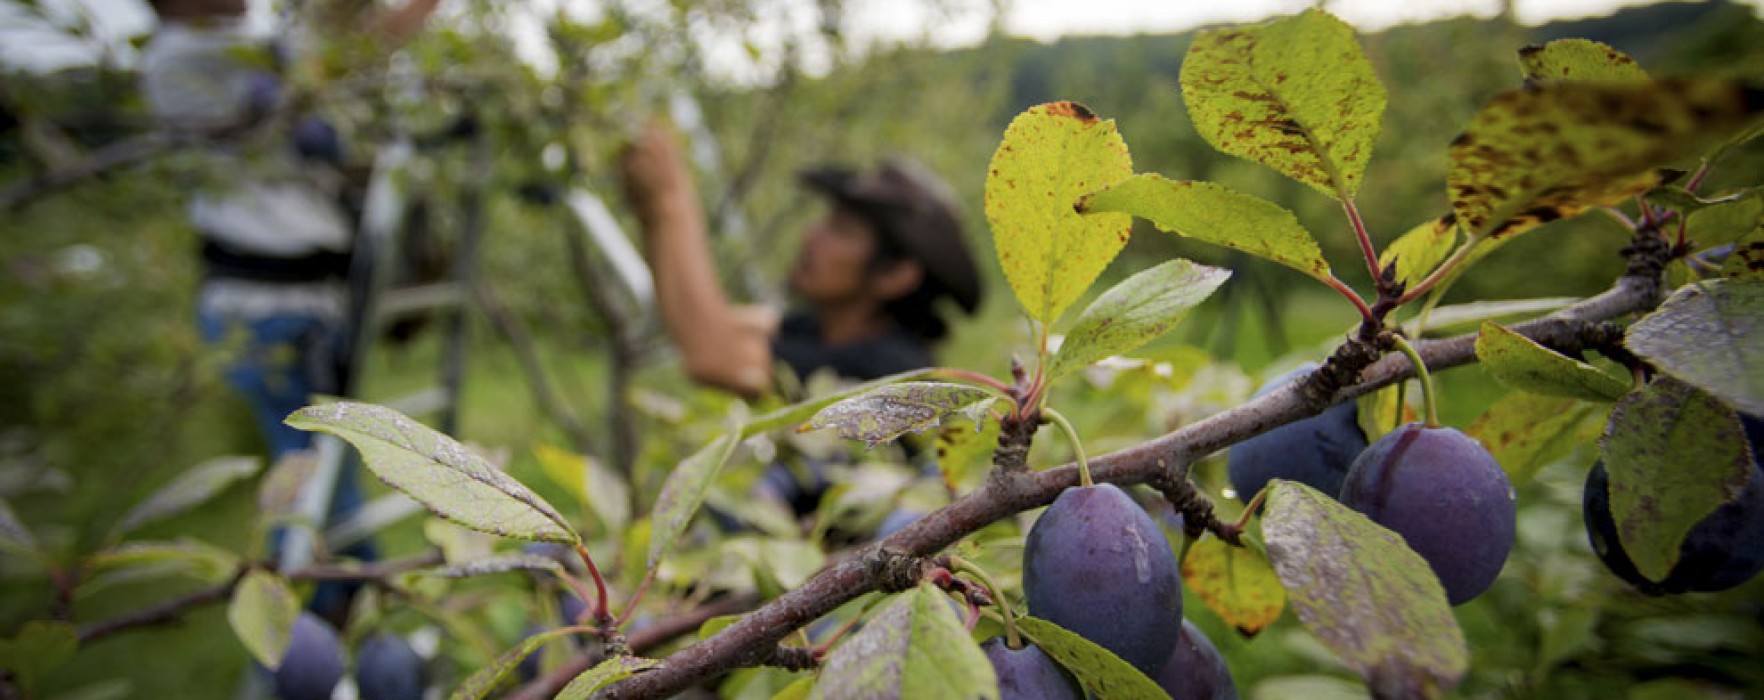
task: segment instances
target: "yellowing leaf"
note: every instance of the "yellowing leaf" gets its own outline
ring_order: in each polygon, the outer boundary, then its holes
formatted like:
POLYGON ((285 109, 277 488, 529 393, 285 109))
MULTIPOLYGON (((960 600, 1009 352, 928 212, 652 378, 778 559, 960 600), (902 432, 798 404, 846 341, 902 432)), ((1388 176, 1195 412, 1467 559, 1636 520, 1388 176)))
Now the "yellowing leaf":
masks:
POLYGON ((1527 81, 1536 82, 1559 80, 1644 82, 1648 79, 1647 73, 1630 57, 1603 43, 1579 38, 1553 40, 1545 44, 1528 46, 1518 51, 1519 63, 1527 81))
POLYGON ((1252 637, 1277 620, 1285 607, 1286 593, 1264 554, 1255 548, 1234 546, 1208 533, 1192 544, 1182 563, 1183 582, 1210 608, 1245 637, 1252 637))
POLYGON ((1449 214, 1418 225, 1388 245, 1378 258, 1381 271, 1395 262, 1397 280, 1410 287, 1425 277, 1448 256, 1457 240, 1458 229, 1455 215, 1449 214))
POLYGON ((1080 196, 1118 182, 1132 175, 1130 155, 1112 120, 1103 122, 1081 104, 1057 102, 1032 107, 1012 121, 991 161, 985 188, 985 213, 990 224, 1000 264, 1015 295, 1030 317, 1050 325, 1079 297, 1124 246, 1131 232, 1131 218, 1120 215, 1081 217, 1073 209, 1080 196))
POLYGON ((1569 455, 1578 444, 1590 444, 1591 438, 1582 440, 1580 436, 1587 424, 1595 419, 1602 424, 1602 405, 1589 403, 1566 397, 1537 394, 1525 391, 1513 391, 1499 399, 1464 431, 1484 446, 1502 467, 1515 487, 1530 481, 1544 467, 1569 455))
POLYGON ((1379 132, 1387 95, 1348 24, 1322 11, 1310 10, 1263 25, 1201 32, 1194 39, 1183 62, 1179 81, 1195 129, 1218 150, 1262 164, 1331 196, 1354 197, 1379 132))
POLYGON ((261 570, 253 570, 244 577, 234 589, 227 613, 228 622, 245 647, 258 662, 272 670, 278 668, 290 642, 293 626, 300 613, 299 601, 286 581, 276 574, 261 570))
POLYGON ((1613 203, 1652 189, 1660 180, 1652 169, 1692 155, 1742 129, 1764 105, 1755 90, 1728 80, 1674 80, 1639 83, 1561 82, 1500 93, 1490 100, 1451 144, 1447 191, 1459 220, 1471 237, 1506 238, 1552 220, 1576 216, 1590 207, 1613 203))
POLYGON ((1161 230, 1202 241, 1239 250, 1289 266, 1319 280, 1331 279, 1330 269, 1315 240, 1291 212, 1269 201, 1211 182, 1168 180, 1157 174, 1141 174, 1084 198, 1078 207, 1085 212, 1121 212, 1149 220, 1161 230))

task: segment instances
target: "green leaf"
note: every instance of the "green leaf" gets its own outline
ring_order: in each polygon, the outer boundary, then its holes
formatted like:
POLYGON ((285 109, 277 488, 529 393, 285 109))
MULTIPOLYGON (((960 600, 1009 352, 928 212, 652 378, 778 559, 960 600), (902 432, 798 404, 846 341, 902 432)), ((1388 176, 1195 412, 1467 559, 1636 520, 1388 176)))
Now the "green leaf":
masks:
POLYGON ((519 554, 505 554, 478 558, 453 565, 419 570, 410 573, 413 575, 432 576, 443 578, 466 578, 520 571, 547 572, 562 572, 564 567, 556 560, 550 557, 519 554))
POLYGON ((1258 548, 1235 546, 1207 533, 1192 544, 1182 562, 1182 577, 1187 588, 1192 591, 1212 610, 1245 637, 1253 637, 1280 617, 1286 603, 1286 593, 1263 551, 1258 548))
POLYGON ((702 641, 711 637, 739 621, 744 616, 736 614, 717 616, 706 620, 700 627, 697 634, 697 638, 702 641))
MULTIPOLYGON (((1114 654, 1079 635, 1046 620, 1025 615, 1016 620, 1019 630, 1046 653, 1074 675, 1095 700, 1141 700, 1168 699, 1169 695, 1146 675, 1114 654)), ((1171 634, 1176 634, 1180 627, 1180 620, 1171 620, 1171 634)))
POLYGON ((1030 317, 1051 325, 1086 289, 1125 245, 1133 226, 1128 216, 1080 217, 1072 207, 1082 195, 1113 184, 1132 175, 1130 155, 1113 122, 1100 120, 1084 106, 1070 102, 1054 102, 1030 108, 1012 121, 992 159, 985 187, 985 212, 992 229, 1000 264, 1016 297, 1030 317))
POLYGON ((1545 44, 1524 47, 1518 51, 1519 62, 1526 81, 1536 83, 1573 80, 1586 81, 1641 82, 1648 81, 1648 75, 1632 58, 1603 43, 1579 38, 1553 40, 1545 44))
POLYGON ((701 505, 710 486, 740 443, 736 434, 727 434, 717 438, 686 459, 670 473, 656 502, 651 518, 654 529, 650 540, 647 567, 653 569, 685 530, 701 505))
POLYGON ((1289 593, 1291 604, 1300 621, 1348 666, 1360 674, 1375 695, 1386 697, 1439 697, 1454 686, 1467 670, 1469 658, 1465 639, 1438 580, 1429 565, 1406 545, 1402 537, 1306 485, 1278 479, 1271 481, 1261 528, 1271 563, 1289 593))
POLYGON ((11 673, 14 680, 28 692, 33 691, 45 676, 67 663, 79 649, 79 636, 75 627, 67 622, 47 620, 33 620, 24 623, 13 638, 0 639, 0 668, 11 673))
POLYGON ((35 691, 45 677, 71 660, 79 647, 78 631, 69 623, 58 621, 34 620, 24 623, 14 637, 0 640, 0 668, 10 672, 14 680, 25 692, 27 698, 35 691))
POLYGON ((1645 199, 1653 204, 1666 207, 1687 215, 1707 208, 1741 204, 1764 195, 1764 187, 1755 187, 1741 190, 1712 198, 1704 198, 1681 186, 1672 185, 1659 187, 1644 194, 1645 199))
POLYGON ((501 684, 504 679, 514 672, 521 662, 548 642, 580 632, 570 626, 537 633, 525 638, 515 647, 506 651, 495 659, 490 664, 479 669, 470 676, 449 696, 450 700, 480 700, 487 696, 501 684))
MULTIPOLYGON (((1395 384, 1369 394, 1363 395, 1357 399, 1357 423, 1369 443, 1374 442, 1400 425, 1417 420, 1417 415, 1412 406, 1408 405, 1403 384, 1395 384)), ((1253 497, 1253 494, 1242 494, 1241 497, 1253 497)))
POLYGON ((617 656, 607 659, 576 677, 555 696, 554 700, 586 700, 601 688, 634 675, 642 671, 658 666, 660 662, 645 658, 626 656, 617 656))
POLYGON ((810 675, 796 680, 772 696, 771 700, 807 700, 818 677, 810 675))
POLYGON ((1149 220, 1161 230, 1202 241, 1243 251, 1293 268, 1319 280, 1331 280, 1330 269, 1315 240, 1291 212, 1269 201, 1210 182, 1168 180, 1157 174, 1142 174, 1083 198, 1078 207, 1085 212, 1122 212, 1149 220))
POLYGON ((1609 478, 1609 498, 1620 541, 1641 575, 1652 581, 1662 581, 1677 562, 1684 538, 1699 521, 1739 495, 1751 476, 1752 462, 1738 415, 1715 398, 1687 384, 1663 376, 1621 400, 1613 410, 1600 445, 1609 478))
POLYGON ((341 402, 304 408, 288 417, 286 423, 298 429, 330 433, 351 442, 361 453, 366 467, 387 484, 421 502, 437 515, 469 528, 504 537, 575 544, 581 540, 565 518, 547 502, 464 445, 392 409, 369 404, 341 402))
POLYGON ((1136 274, 1106 291, 1085 309, 1068 332, 1048 371, 1051 380, 1110 356, 1129 352, 1167 332, 1230 277, 1231 271, 1178 260, 1171 260, 1136 274))
POLYGON ((1348 24, 1320 10, 1312 10, 1263 25, 1198 32, 1183 61, 1180 76, 1181 91, 1196 129, 1215 149, 1262 164, 1331 196, 1355 197, 1379 131, 1388 95, 1348 24))
POLYGON ((116 583, 168 576, 189 576, 212 584, 227 580, 237 573, 242 562, 240 557, 228 551, 191 538, 165 542, 128 542, 97 553, 88 562, 90 574, 81 587, 82 593, 88 595, 116 583))
POLYGON ((948 605, 946 596, 926 582, 918 587, 896 597, 857 632, 835 647, 824 663, 820 678, 809 697, 815 699, 864 700, 891 700, 908 697, 917 700, 998 700, 998 681, 989 662, 948 605))
POLYGON ((287 453, 276 461, 263 476, 258 487, 258 505, 260 518, 272 521, 294 515, 296 503, 303 487, 316 471, 319 463, 316 452, 311 450, 300 450, 287 453))
POLYGON ((1764 415, 1764 281, 1736 280, 1715 280, 1678 289, 1662 306, 1630 327, 1624 340, 1627 347, 1665 372, 1714 395, 1749 414, 1764 415))
POLYGON ((1378 259, 1381 271, 1394 263, 1396 267, 1396 279, 1409 288, 1420 281, 1449 256, 1458 237, 1458 228, 1455 215, 1449 214, 1418 225, 1388 245, 1378 259))
POLYGON ((290 642, 293 626, 300 613, 300 601, 287 582, 279 575, 263 570, 254 570, 244 576, 234 589, 227 613, 229 624, 248 651, 260 664, 272 670, 278 668, 290 642))
POLYGON ((1574 217, 1591 207, 1614 203, 1652 189, 1660 180, 1652 169, 1698 153, 1706 146, 1740 130, 1763 105, 1745 86, 1729 80, 1671 80, 1640 83, 1560 82, 1500 93, 1488 102, 1449 148, 1448 193, 1457 217, 1472 238, 1506 238, 1555 219, 1574 217))
POLYGON ((1589 364, 1575 360, 1543 346, 1518 333, 1491 322, 1483 322, 1475 346, 1477 356, 1483 367, 1502 384, 1512 388, 1534 393, 1595 401, 1612 402, 1626 394, 1630 388, 1628 383, 1611 376, 1589 364))
POLYGON ((1690 213, 1686 218, 1687 237, 1696 243, 1700 249, 1737 241, 1760 232, 1764 232, 1764 198, 1751 198, 1723 205, 1704 207, 1690 213))
POLYGON ((911 432, 920 432, 934 428, 947 418, 968 406, 991 396, 987 391, 966 385, 937 382, 906 382, 884 386, 837 402, 817 412, 808 424, 816 429, 833 428, 841 438, 863 440, 871 449, 911 432))
POLYGON ((253 476, 259 471, 262 462, 255 457, 229 456, 215 458, 194 466, 152 494, 125 514, 112 529, 112 537, 119 537, 142 526, 177 514, 208 501, 234 482, 253 476))
POLYGON ((741 436, 746 437, 785 427, 793 427, 805 421, 827 406, 850 397, 859 395, 887 385, 924 378, 935 373, 936 368, 927 368, 888 376, 787 406, 751 420, 742 427, 741 436))
POLYGON ((1515 488, 1528 482, 1543 468, 1569 455, 1577 445, 1588 442, 1579 438, 1588 424, 1595 421, 1602 424, 1603 407, 1575 399, 1514 390, 1500 398, 1466 429, 1467 434, 1481 443, 1505 470, 1515 488))

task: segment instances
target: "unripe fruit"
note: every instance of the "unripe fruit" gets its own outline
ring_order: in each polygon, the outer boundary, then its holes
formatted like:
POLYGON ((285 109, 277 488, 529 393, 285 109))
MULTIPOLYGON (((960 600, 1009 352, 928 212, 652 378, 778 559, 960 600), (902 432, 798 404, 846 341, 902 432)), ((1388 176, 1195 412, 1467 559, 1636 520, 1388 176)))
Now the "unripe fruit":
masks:
POLYGON ((1239 696, 1228 668, 1219 652, 1201 630, 1185 619, 1181 625, 1176 648, 1165 665, 1154 678, 1160 687, 1175 700, 1238 700, 1239 696))
POLYGON ((1754 457, 1750 478, 1739 496, 1721 506, 1694 526, 1681 544, 1679 560, 1664 579, 1658 583, 1650 581, 1641 575, 1620 543, 1609 499, 1607 470, 1602 463, 1596 463, 1588 475, 1583 496, 1583 512, 1589 539, 1595 552, 1612 573, 1648 595, 1676 594, 1691 591, 1714 592, 1736 587, 1764 571, 1764 454, 1764 421, 1742 415, 1754 457))
POLYGON ((1182 616, 1181 580, 1169 542, 1150 517, 1128 495, 1112 484, 1067 488, 1039 518, 1029 532, 1025 546, 1023 578, 1029 613, 1054 623, 1102 646, 1148 675, 1158 671, 1178 641, 1168 628, 1182 616))
POLYGON ((302 611, 295 621, 286 654, 273 676, 275 695, 283 700, 328 700, 344 673, 344 652, 336 631, 325 621, 309 611, 302 611))
POLYGON ((426 669, 422 658, 399 636, 381 632, 368 637, 358 650, 355 677, 361 700, 421 700, 426 686, 426 669))
POLYGON ((1431 428, 1411 422, 1397 428, 1373 444, 1355 460, 1345 480, 1339 501, 1403 536, 1408 546, 1429 563, 1445 590, 1449 604, 1458 605, 1479 596, 1497 577, 1515 541, 1516 509, 1512 487, 1503 469, 1480 443, 1453 428, 1431 428))
MULTIPOLYGON (((1263 488, 1270 479, 1277 478, 1300 482, 1332 496, 1340 492, 1346 473, 1353 461, 1368 445, 1365 433, 1359 426, 1357 404, 1349 402, 1330 408, 1317 416, 1293 422, 1233 445, 1227 452, 1229 478, 1239 497, 1247 501, 1263 488)), ((1316 369, 1317 365, 1308 364, 1267 382, 1254 396, 1260 397, 1316 369)))
POLYGON ((1074 680, 1054 661, 1035 645, 1026 643, 1022 649, 1013 650, 998 636, 981 643, 981 649, 991 663, 998 679, 1001 700, 1081 700, 1081 695, 1074 680))

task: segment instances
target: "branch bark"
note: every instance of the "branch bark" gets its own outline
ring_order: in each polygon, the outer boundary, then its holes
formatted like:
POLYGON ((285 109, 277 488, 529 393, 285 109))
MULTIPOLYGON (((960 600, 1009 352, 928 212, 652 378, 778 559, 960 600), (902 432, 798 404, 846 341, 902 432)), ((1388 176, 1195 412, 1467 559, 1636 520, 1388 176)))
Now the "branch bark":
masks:
MULTIPOLYGON (((882 541, 865 546, 853 557, 820 572, 804 585, 768 603, 716 635, 671 655, 662 666, 619 682, 602 691, 598 698, 623 700, 667 697, 735 668, 760 664, 786 634, 881 584, 884 574, 874 563, 888 555, 921 557, 933 555, 983 526, 1019 512, 1048 504, 1063 490, 1078 483, 1076 465, 1070 464, 1035 472, 998 469, 980 489, 927 516, 882 541)), ((1402 354, 1390 353, 1365 366, 1353 382, 1327 392, 1325 402, 1305 397, 1312 382, 1290 385, 1137 446, 1090 459, 1090 469, 1095 481, 1131 484, 1163 479, 1182 472, 1190 461, 1289 422, 1320 413, 1325 408, 1412 377, 1416 370, 1402 354)), ((1596 322, 1648 309, 1657 304, 1662 290, 1658 277, 1624 276, 1606 292, 1548 316, 1514 326, 1515 331, 1554 348, 1584 347, 1583 336, 1603 336, 1596 322)), ((1440 370, 1474 362, 1474 333, 1447 339, 1414 343, 1429 369, 1440 370)))

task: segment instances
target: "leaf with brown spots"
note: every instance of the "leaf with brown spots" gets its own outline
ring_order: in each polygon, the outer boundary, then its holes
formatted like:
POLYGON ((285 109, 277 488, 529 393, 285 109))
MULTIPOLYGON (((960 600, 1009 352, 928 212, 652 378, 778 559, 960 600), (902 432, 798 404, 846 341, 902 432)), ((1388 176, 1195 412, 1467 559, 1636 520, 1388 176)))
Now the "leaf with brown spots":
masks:
POLYGON ((1125 245, 1131 231, 1131 218, 1120 214, 1082 218, 1073 208, 1080 197, 1133 175, 1129 153, 1112 120, 1102 121, 1080 104, 1057 101, 1030 108, 1012 121, 993 157, 985 186, 985 213, 990 224, 999 261, 1014 294, 1030 317, 1051 325, 1088 287, 1125 245))
POLYGON ((1755 281, 1764 281, 1764 230, 1760 230, 1736 243, 1734 250, 1730 252, 1721 269, 1721 276, 1728 278, 1755 281))
POLYGON ((1449 213, 1443 216, 1418 225, 1386 247, 1379 257, 1379 265, 1381 270, 1395 264, 1396 279, 1406 286, 1411 286, 1422 279, 1443 261, 1451 252, 1458 237, 1458 228, 1455 215, 1449 213))
POLYGON ((1616 401, 1630 390, 1630 383, 1612 376, 1593 366, 1558 353, 1494 322, 1483 322, 1475 344, 1476 355, 1483 369, 1505 386, 1535 393, 1605 402, 1616 401))
POLYGON ((1519 62, 1526 80, 1534 84, 1552 81, 1576 80, 1581 81, 1641 82, 1648 81, 1648 75, 1632 58, 1603 43, 1584 39, 1570 38, 1524 47, 1518 52, 1519 62))
POLYGON ((1242 547, 1231 545, 1210 534, 1205 534, 1189 548, 1182 564, 1183 581, 1207 606, 1245 637, 1252 637, 1277 620, 1286 606, 1286 593, 1263 551, 1256 544, 1242 547))
POLYGON ((1330 196, 1351 199, 1357 192, 1381 126, 1387 95, 1349 25, 1325 12, 1313 9, 1263 25, 1199 32, 1189 48, 1179 76, 1182 93, 1197 131, 1216 149, 1269 167, 1330 196))
POLYGON ((1271 202, 1212 182, 1168 180, 1157 174, 1141 174, 1085 197, 1078 205, 1087 214, 1098 212, 1123 212, 1151 221, 1158 229, 1198 240, 1239 250, 1288 266, 1325 283, 1334 277, 1315 240, 1291 212, 1271 202))
POLYGON ((1289 602, 1300 621, 1345 664, 1359 673, 1375 697, 1429 698, 1442 696, 1462 678, 1470 662, 1465 637, 1447 602, 1443 588, 1427 562, 1407 546, 1402 537, 1303 483, 1272 479, 1261 530, 1271 564, 1289 595, 1289 602))
POLYGON ((1606 412, 1601 405, 1558 396, 1550 396, 1521 391, 1513 391, 1499 399, 1466 428, 1466 434, 1480 442, 1506 472, 1511 483, 1516 487, 1531 481, 1541 469, 1570 455, 1578 445, 1591 445, 1604 423, 1606 412))
POLYGON ((1609 476, 1609 499, 1620 542, 1641 575, 1652 581, 1662 581, 1677 563, 1684 538, 1698 522, 1741 493, 1751 476, 1752 466, 1741 422, 1734 411, 1706 393, 1668 377, 1661 377, 1618 403, 1610 416, 1600 447, 1609 476))
POLYGON ((1661 181, 1654 169, 1695 154, 1743 129, 1764 107, 1764 93, 1732 80, 1670 79, 1642 83, 1560 82, 1500 93, 1490 100, 1449 148, 1448 194, 1459 220, 1472 238, 1506 238, 1557 219, 1574 217, 1592 207, 1611 204, 1652 189, 1661 181))

